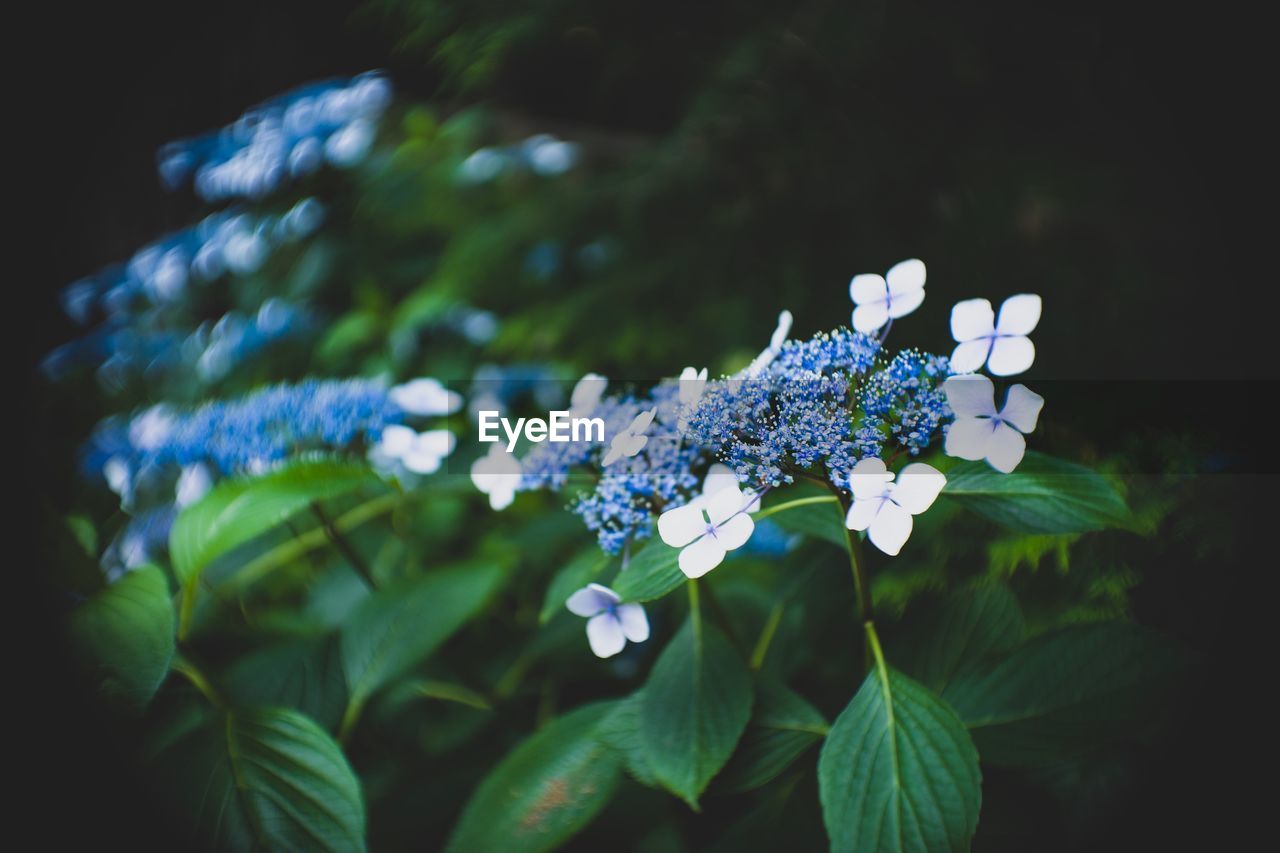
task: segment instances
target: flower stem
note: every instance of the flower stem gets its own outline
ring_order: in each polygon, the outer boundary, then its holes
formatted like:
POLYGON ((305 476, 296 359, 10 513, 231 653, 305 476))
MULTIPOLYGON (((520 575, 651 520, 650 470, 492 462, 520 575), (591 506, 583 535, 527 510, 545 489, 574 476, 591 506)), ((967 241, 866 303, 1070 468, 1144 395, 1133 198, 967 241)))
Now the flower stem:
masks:
POLYGON ((802 506, 836 502, 837 498, 833 496, 814 496, 794 500, 772 506, 755 514, 753 519, 757 522, 774 514, 802 506))
MULTIPOLYGON (((875 641, 875 633, 868 575, 862 568, 862 546, 856 532, 843 525, 846 536, 846 544, 855 591, 859 617, 867 633, 868 642, 864 647, 864 667, 869 670, 873 663, 873 650, 877 655, 879 651, 878 641, 875 641)), ((832 486, 835 498, 839 503, 842 513, 847 513, 851 501, 832 486)))
POLYGON ((335 526, 333 522, 324 512, 318 501, 312 501, 310 506, 313 513, 318 520, 327 538, 351 565, 370 589, 376 588, 371 570, 362 558, 335 526))

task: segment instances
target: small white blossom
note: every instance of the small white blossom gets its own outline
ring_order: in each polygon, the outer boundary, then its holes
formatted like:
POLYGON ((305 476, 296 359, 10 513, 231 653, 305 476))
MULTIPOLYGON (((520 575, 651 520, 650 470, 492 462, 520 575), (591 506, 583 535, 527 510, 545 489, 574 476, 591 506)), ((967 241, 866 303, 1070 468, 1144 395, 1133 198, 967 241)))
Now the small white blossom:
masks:
POLYGON ((491 507, 495 510, 502 510, 512 503, 522 480, 522 469, 519 460, 498 443, 492 443, 487 455, 479 458, 472 465, 470 473, 473 484, 483 493, 488 495, 491 507))
POLYGON ((197 501, 212 488, 212 478, 208 469, 203 463, 197 463, 182 468, 175 487, 175 502, 178 507, 184 507, 197 501))
POLYGON ((566 607, 574 614, 588 619, 586 630, 590 646, 594 654, 601 658, 608 658, 622 651, 627 641, 639 643, 648 640, 650 633, 649 624, 643 606, 635 603, 621 603, 621 598, 609 588, 599 584, 593 583, 573 593, 566 601, 566 607))
POLYGON ((683 405, 688 406, 697 402, 703 394, 708 378, 708 369, 704 367, 701 372, 690 366, 683 369, 679 381, 679 402, 683 405))
POLYGON ((997 321, 990 302, 981 298, 962 301, 953 307, 951 315, 951 329, 953 337, 958 343, 950 359, 950 366, 955 373, 975 373, 986 365, 993 375, 1008 376, 1023 372, 1032 365, 1035 355, 1034 345, 1027 336, 1035 329, 1041 314, 1041 296, 1033 294, 1019 294, 1009 298, 1003 303, 997 321))
POLYGON ((789 310, 784 310, 779 314, 776 328, 772 335, 769 346, 763 351, 744 369, 740 375, 749 378, 755 378, 771 364, 778 354, 790 331, 793 321, 793 316, 789 310))
POLYGON ((875 274, 862 274, 854 276, 850 283, 850 296, 855 305, 851 320, 855 330, 865 334, 878 330, 891 320, 907 315, 920 306, 925 298, 926 267, 919 259, 909 259, 893 265, 883 277, 875 274))
POLYGON ((602 461, 602 466, 608 466, 623 457, 633 457, 643 449, 648 442, 648 436, 644 434, 656 414, 656 408, 652 408, 637 415, 628 427, 617 434, 612 439, 610 449, 602 461))
POLYGON ((944 449, 948 455, 968 460, 985 460, 994 468, 1004 473, 1011 473, 1024 457, 1026 445, 1024 435, 1034 431, 1045 398, 1020 384, 1012 386, 1007 393, 1004 407, 997 411, 994 400, 995 390, 991 380, 981 375, 951 376, 942 386, 949 404, 956 415, 956 420, 948 429, 944 449))
POLYGON ((383 429, 380 440, 370 452, 370 459, 378 466, 389 467, 398 464, 414 474, 426 475, 438 471, 445 458, 452 453, 456 446, 456 438, 449 430, 439 429, 419 433, 404 425, 389 425, 383 429))
POLYGON ((608 381, 606 377, 593 373, 587 373, 576 383, 571 393, 570 402, 570 417, 586 417, 594 411, 608 386, 608 381))
POLYGON ((728 475, 734 477, 734 483, 728 484, 721 473, 717 472, 719 483, 712 483, 713 493, 695 499, 686 505, 664 512, 658 519, 659 535, 668 546, 682 549, 678 558, 679 569, 689 578, 700 578, 720 564, 729 551, 739 548, 748 541, 754 530, 754 522, 748 513, 760 500, 754 493, 743 493, 737 485, 736 476, 726 468, 728 475))
POLYGON ((850 530, 867 531, 868 539, 883 552, 892 556, 897 555, 909 537, 913 527, 912 516, 920 514, 929 508, 945 485, 946 479, 943 474, 925 463, 913 463, 903 468, 895 483, 893 473, 888 472, 883 460, 876 458, 864 458, 855 465, 849 478, 849 487, 854 499, 846 517, 846 525, 850 530))
POLYGON ((428 417, 453 414, 462 406, 462 397, 457 393, 449 390, 440 382, 433 378, 419 378, 390 389, 387 396, 406 413, 419 416, 428 417))

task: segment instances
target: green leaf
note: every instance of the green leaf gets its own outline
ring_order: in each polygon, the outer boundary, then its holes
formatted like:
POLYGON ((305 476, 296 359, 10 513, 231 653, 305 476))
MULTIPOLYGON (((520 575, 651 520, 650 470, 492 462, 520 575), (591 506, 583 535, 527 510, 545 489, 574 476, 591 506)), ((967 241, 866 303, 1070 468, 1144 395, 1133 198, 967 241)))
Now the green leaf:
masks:
POLYGON ((170 533, 170 552, 175 573, 184 587, 192 584, 207 565, 219 556, 284 522, 316 501, 331 499, 361 486, 379 482, 366 465, 327 460, 292 463, 257 477, 242 477, 221 482, 200 500, 184 509, 177 518, 170 533))
POLYGON ((756 685, 756 698, 752 716, 745 733, 733 756, 716 780, 714 790, 736 792, 754 789, 772 780, 802 754, 826 735, 829 727, 824 717, 801 696, 780 683, 765 679, 756 685))
POLYGON ((957 715, 928 689, 879 662, 833 725, 820 753, 818 775, 822 809, 832 851, 967 850, 976 827, 981 799, 981 781, 977 751, 957 715))
POLYGON ((1033 452, 1028 452, 1016 470, 1008 475, 998 472, 984 462, 965 462, 956 465, 947 472, 948 481, 942 494, 970 509, 1010 529, 1030 533, 1074 533, 1113 527, 1125 527, 1131 524, 1130 512, 1123 498, 1105 478, 1089 468, 1033 452))
POLYGON ((516 850, 523 852, 553 850, 586 826, 609 802, 621 776, 618 757, 595 738, 597 726, 612 709, 615 703, 600 703, 580 708, 558 719, 523 741, 494 768, 472 795, 446 848, 455 851, 516 850))
POLYGON ((1011 766, 1035 766, 1134 735, 1151 724, 1158 711, 1167 704, 1187 661, 1176 646, 1151 632, 1131 623, 1115 622, 1080 625, 1031 639, 1008 652, 956 677, 943 694, 971 731, 985 762, 1011 766))
POLYGON ((679 549, 670 547, 660 540, 653 539, 638 554, 633 556, 626 568, 619 573, 614 583, 614 590, 625 602, 643 602, 659 598, 680 587, 687 579, 678 566, 679 549))
POLYGON ((832 544, 841 549, 847 548, 847 536, 844 515, 838 502, 829 495, 821 495, 823 501, 784 510, 768 517, 784 529, 832 544))
POLYGON ((627 772, 640 783, 649 787, 658 787, 658 782, 648 759, 641 733, 641 718, 643 699, 643 689, 615 703, 614 707, 602 721, 597 732, 598 739, 621 757, 627 772))
POLYGON ((136 707, 146 706, 166 676, 174 649, 174 610, 167 579, 159 568, 148 565, 136 569, 94 595, 72 614, 70 628, 78 652, 89 665, 91 675, 103 693, 136 707))
POLYGON ((593 546, 581 553, 556 573, 547 589, 539 615, 539 624, 545 624, 558 613, 565 612, 565 602, 572 593, 592 582, 598 581, 613 558, 593 546))
POLYGON ((362 601, 351 614, 341 631, 342 664, 350 694, 346 726, 351 724, 366 700, 377 690, 426 658, 481 609, 507 576, 506 566, 494 563, 467 563, 400 580, 384 587, 362 601))
POLYGON ((191 809, 193 838, 206 849, 229 850, 271 849, 352 851, 365 849, 365 814, 359 782, 337 744, 315 723, 298 712, 285 709, 252 709, 222 714, 161 755, 162 769, 167 783, 185 794, 182 804, 191 809))
POLYGON ((901 670, 935 692, 941 693, 958 673, 994 654, 1008 649, 1021 640, 1025 631, 1024 617, 1016 599, 1006 586, 998 583, 956 590, 941 600, 921 601, 908 610, 907 617, 895 632, 896 641, 888 643, 892 652, 890 656, 901 670))
POLYGON ((337 635, 331 635, 287 641, 258 650, 237 660, 224 675, 223 686, 230 700, 238 706, 278 706, 296 709, 331 730, 338 724, 347 702, 347 691, 337 635))
POLYGON ((700 622, 696 612, 662 652, 644 688, 641 709, 641 734, 656 780, 696 809, 699 795, 728 760, 744 730, 751 713, 753 693, 749 672, 730 644, 714 626, 700 622))

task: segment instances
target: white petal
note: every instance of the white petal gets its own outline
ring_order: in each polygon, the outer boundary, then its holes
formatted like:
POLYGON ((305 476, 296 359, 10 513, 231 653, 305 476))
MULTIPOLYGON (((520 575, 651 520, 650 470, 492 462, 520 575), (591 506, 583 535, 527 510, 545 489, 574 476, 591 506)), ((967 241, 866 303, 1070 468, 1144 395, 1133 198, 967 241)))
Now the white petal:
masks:
POLYGON ((994 312, 988 299, 978 298, 959 302, 953 306, 950 323, 953 339, 959 342, 971 341, 994 333, 994 312))
POLYGON ((642 412, 635 417, 629 426, 626 431, 633 434, 639 434, 644 432, 648 427, 652 421, 656 413, 656 407, 642 412))
POLYGON ((406 426, 393 424, 385 427, 380 440, 382 452, 393 458, 398 458, 408 451, 417 435, 414 430, 406 426))
POLYGON ((762 495, 754 490, 744 490, 742 493, 744 498, 745 512, 750 513, 758 512, 761 508, 761 501, 762 495))
POLYGON ((701 577, 721 563, 726 555, 726 549, 714 536, 706 535, 681 550, 678 560, 679 567, 684 574, 691 579, 701 577))
POLYGON ((876 331, 885 325, 889 318, 889 312, 886 303, 882 301, 862 304, 857 306, 852 313, 851 318, 852 325, 856 331, 866 334, 876 331))
POLYGON ((1024 436, 1008 424, 1000 423, 996 427, 987 450, 986 459, 993 468, 1004 473, 1011 473, 1021 461, 1025 453, 1026 442, 1024 436))
POLYGON ((460 395, 445 388, 438 380, 431 378, 420 378, 390 389, 388 396, 394 403, 406 412, 422 416, 448 415, 458 410, 462 402, 460 395))
POLYGON ((849 487, 855 498, 861 500, 877 497, 884 493, 886 484, 893 480, 893 475, 887 471, 884 460, 874 457, 870 457, 860 460, 852 469, 849 479, 849 487))
POLYGON ((884 303, 889 294, 889 289, 884 277, 874 274, 860 274, 853 277, 850 282, 850 296, 855 305, 862 305, 872 303, 884 303))
POLYGON ((633 603, 619 605, 616 610, 619 623, 627 640, 638 643, 646 641, 650 635, 650 628, 644 608, 639 604, 633 603))
POLYGON ((715 536, 723 547, 727 550, 734 550, 740 547, 748 541, 754 530, 754 521, 748 514, 742 513, 731 518, 716 529, 715 536))
POLYGON ((416 474, 427 475, 434 473, 441 467, 443 456, 430 450, 412 449, 400 459, 406 469, 416 474))
POLYGON ((892 501, 905 509, 913 515, 922 513, 934 502, 946 483, 945 475, 926 463, 912 463, 903 468, 893 486, 891 497, 892 501))
POLYGON ((1034 330, 1041 315, 1042 304, 1041 297, 1035 294, 1019 294, 1006 299, 1001 307, 996 329, 1000 335, 1028 335, 1034 330))
POLYGON ((988 338, 982 338, 975 340, 961 343, 954 349, 949 361, 950 369, 957 373, 969 373, 979 370, 986 361, 991 348, 992 341, 988 338))
POLYGON ((999 414, 1002 419, 1023 433, 1030 433, 1034 431, 1039 415, 1044 403, 1044 397, 1019 384, 1010 388, 1007 394, 1004 407, 999 414))
POLYGON ((945 442, 945 453, 950 456, 973 461, 986 459, 990 440, 999 421, 992 418, 959 418, 948 429, 945 442))
POLYGON ((896 556, 909 537, 913 526, 911 515, 906 510, 890 501, 886 501, 868 529, 868 539, 882 551, 891 556, 896 556))
POLYGON ((793 319, 792 313, 786 309, 779 313, 777 325, 771 338, 770 347, 771 352, 779 349, 785 341, 792 327, 793 319))
MULTIPOLYGON (((887 271, 886 278, 889 291, 896 302, 899 297, 914 293, 923 290, 926 279, 926 268, 924 262, 918 259, 910 259, 897 263, 887 271)), ((923 293, 919 298, 923 300, 923 293)))
POLYGON ((739 481, 736 472, 728 466, 721 463, 714 463, 709 469, 704 479, 702 495, 711 496, 728 487, 738 487, 739 481))
POLYGON ((610 449, 604 457, 602 461, 602 467, 608 467, 622 457, 625 444, 626 434, 624 433, 614 437, 610 449))
POLYGON ((887 501, 881 497, 874 497, 869 499, 854 500, 846 516, 846 528, 857 531, 866 530, 871 524, 879 510, 881 504, 887 501))
POLYGON ((998 337, 994 339, 987 367, 994 376, 1007 376, 1025 372, 1034 362, 1035 353, 1034 346, 1028 337, 1016 336, 1011 337, 998 337))
POLYGON ((456 438, 451 431, 443 429, 426 431, 415 436, 413 449, 425 452, 429 452, 442 456, 448 456, 456 446, 456 438))
POLYGON ((499 511, 503 510, 513 502, 515 497, 516 492, 515 488, 496 488, 489 493, 489 498, 492 509, 499 511))
POLYGON ((574 592, 566 601, 566 608, 577 616, 590 617, 602 612, 612 605, 618 603, 619 597, 607 588, 597 584, 591 584, 574 592))
POLYGON ((665 511, 658 519, 658 530, 663 542, 672 547, 683 547, 707 532, 708 522, 700 507, 691 504, 665 511))
POLYGON ((711 523, 718 526, 740 512, 746 504, 746 499, 736 484, 731 488, 723 489, 712 495, 708 496, 706 511, 711 523))
POLYGON ((608 658, 620 652, 625 647, 626 639, 619 619, 610 613, 601 613, 588 620, 586 630, 591 650, 597 657, 608 658))
POLYGON ((991 417, 997 414, 994 401, 994 386, 990 379, 981 375, 969 374, 949 377, 942 386, 949 405, 958 418, 991 417))
POLYGON ((890 318, 899 318, 911 313, 923 303, 926 293, 922 289, 916 291, 892 297, 888 307, 890 318))
POLYGON ((570 406, 571 411, 580 415, 588 414, 594 409, 607 388, 608 380, 603 376, 593 373, 587 373, 575 385, 571 393, 570 406))

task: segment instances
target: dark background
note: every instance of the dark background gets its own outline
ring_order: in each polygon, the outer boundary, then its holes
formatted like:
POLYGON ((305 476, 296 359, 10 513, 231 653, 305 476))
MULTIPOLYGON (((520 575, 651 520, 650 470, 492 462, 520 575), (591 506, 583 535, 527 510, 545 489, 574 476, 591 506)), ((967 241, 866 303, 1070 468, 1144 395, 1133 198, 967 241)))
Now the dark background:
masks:
MULTIPOLYGON (((902 103, 904 123, 928 110, 931 132, 966 134, 976 121, 1005 130, 1003 140, 1032 139, 1082 155, 1131 191, 1125 194, 1125 229, 1161 279, 1140 300, 1150 313, 1134 320, 1129 339, 1108 342, 1133 367, 1128 378, 1198 379, 1198 393, 1163 404, 1195 415, 1203 429, 1222 429, 1247 454, 1246 440, 1270 457, 1276 326, 1271 250, 1274 240, 1275 81, 1267 28, 1239 7, 1079 4, 985 4, 962 12, 967 34, 979 33, 999 63, 990 102, 962 105, 902 103)), ((21 277, 12 281, 26 382, 38 357, 71 333, 56 304, 60 287, 190 219, 198 207, 189 195, 164 193, 156 179, 153 154, 161 143, 229 122, 250 104, 317 77, 388 67, 399 91, 430 98, 437 82, 418 58, 391 53, 397 35, 384 23, 357 19, 353 2, 231 2, 215 5, 142 3, 53 8, 15 34, 35 50, 9 81, 20 95, 7 134, 26 149, 11 161, 14 177, 33 188, 17 228, 21 277)), ((1206 601, 1204 623, 1220 653, 1187 710, 1195 725, 1220 727, 1221 738, 1172 739, 1169 753, 1151 759, 1149 794, 1109 830, 1108 845, 1196 849, 1230 847, 1254 811, 1252 773, 1265 766, 1273 715, 1248 709, 1242 694, 1256 657, 1265 659, 1275 640, 1245 635, 1256 622, 1242 615, 1226 620, 1221 602, 1206 601), (1160 781, 1199 777, 1195 789, 1160 781)), ((164 823, 141 797, 124 758, 103 747, 115 729, 82 710, 90 705, 63 676, 61 650, 44 638, 28 672, 14 677, 21 686, 8 701, 29 713, 19 746, 37 746, 37 759, 21 783, 31 801, 57 810, 37 824, 49 848, 84 837, 160 842, 164 823)), ((1267 559, 1244 558, 1222 566, 1214 584, 1233 590, 1234 603, 1266 600, 1260 587, 1275 570, 1274 552, 1267 559)), ((1272 479, 1237 479, 1243 512, 1256 513, 1260 529, 1269 523, 1272 479)), ((1142 604, 1158 621, 1196 569, 1175 569, 1142 604)), ((30 412, 22 464, 38 478, 50 428, 30 412)), ((919 91, 922 71, 888 59, 884 68, 885 90, 919 91)), ((636 104, 636 114, 616 119, 663 130, 661 105, 636 104)), ((1082 348, 1096 347, 1098 330, 1085 323, 1064 333, 1082 348)), ((25 608, 38 624, 32 637, 48 637, 51 616, 39 608, 25 608)), ((40 556, 15 570, 19 576, 39 573, 40 556)), ((1101 288, 1083 297, 1105 303, 1113 295, 1101 288)))

